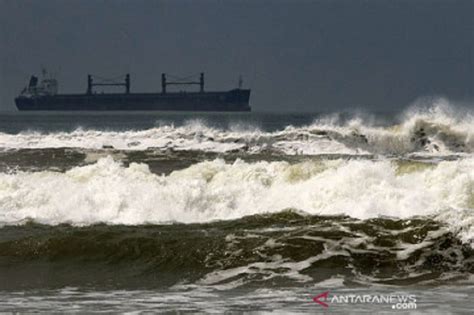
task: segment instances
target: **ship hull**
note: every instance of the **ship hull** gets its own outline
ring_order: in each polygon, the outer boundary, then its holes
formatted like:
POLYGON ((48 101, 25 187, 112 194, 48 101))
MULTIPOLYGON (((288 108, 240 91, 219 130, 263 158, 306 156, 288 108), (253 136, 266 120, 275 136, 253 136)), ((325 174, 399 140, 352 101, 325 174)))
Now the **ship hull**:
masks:
POLYGON ((249 104, 250 90, 237 89, 226 92, 175 93, 140 93, 118 94, 65 94, 25 97, 19 96, 14 100, 19 111, 135 111, 242 111, 251 111, 249 104))

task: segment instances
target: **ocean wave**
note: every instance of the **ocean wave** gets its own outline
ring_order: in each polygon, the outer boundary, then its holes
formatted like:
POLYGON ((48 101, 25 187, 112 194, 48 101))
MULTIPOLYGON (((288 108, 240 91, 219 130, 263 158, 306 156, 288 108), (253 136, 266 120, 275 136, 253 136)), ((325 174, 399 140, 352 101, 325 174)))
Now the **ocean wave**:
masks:
POLYGON ((474 237, 474 159, 470 158, 436 163, 427 163, 390 160, 310 160, 296 163, 263 161, 252 163, 237 160, 232 164, 220 159, 198 163, 184 169, 160 176, 152 173, 146 164, 131 163, 127 168, 108 156, 91 165, 75 167, 63 173, 51 171, 0 173, 0 221, 4 224, 17 224, 30 220, 45 224, 70 223, 76 225, 87 225, 99 223, 134 225, 138 224, 176 222, 186 223, 236 219, 249 215, 278 212, 284 209, 297 209, 313 215, 348 215, 354 218, 363 219, 385 216, 400 218, 409 218, 413 216, 433 216, 447 223, 464 241, 469 242, 474 237))
POLYGON ((139 150, 151 149, 162 150, 181 150, 219 152, 236 152, 257 153, 266 152, 291 155, 302 154, 307 155, 330 154, 370 154, 393 155, 420 154, 442 155, 457 154, 474 154, 474 116, 470 111, 461 112, 456 110, 445 101, 441 100, 430 107, 422 109, 415 107, 408 110, 400 117, 400 123, 382 126, 373 124, 370 119, 355 118, 348 121, 341 120, 339 115, 332 115, 318 119, 308 126, 289 126, 279 131, 267 132, 251 126, 222 129, 212 127, 199 120, 192 120, 180 126, 160 123, 157 127, 145 130, 111 131, 78 129, 71 132, 61 132, 47 133, 28 131, 17 134, 0 133, 0 146, 3 150, 26 148, 57 148, 62 147, 94 149, 139 150))
MULTIPOLYGON (((111 226, 101 225, 74 227, 63 225, 52 227, 34 224, 0 228, 0 254, 4 266, 12 266, 0 270, 0 276, 7 281, 0 282, 0 289, 11 288, 21 288, 25 284, 36 286, 27 275, 44 273, 46 268, 54 266, 55 274, 48 273, 47 287, 79 286, 83 287, 120 288, 171 287, 175 290, 186 290, 198 287, 216 290, 227 290, 244 286, 284 287, 289 285, 297 287, 310 283, 324 285, 336 278, 347 284, 375 285, 437 284, 458 280, 468 281, 474 267, 471 260, 473 249, 459 240, 440 223, 427 218, 405 220, 393 219, 381 219, 359 220, 341 216, 309 216, 290 211, 284 211, 274 214, 249 216, 237 220, 202 224, 182 225, 111 226), (70 268, 78 264, 82 268, 70 268)), ((45 284, 42 280, 37 285, 44 289, 45 284)))

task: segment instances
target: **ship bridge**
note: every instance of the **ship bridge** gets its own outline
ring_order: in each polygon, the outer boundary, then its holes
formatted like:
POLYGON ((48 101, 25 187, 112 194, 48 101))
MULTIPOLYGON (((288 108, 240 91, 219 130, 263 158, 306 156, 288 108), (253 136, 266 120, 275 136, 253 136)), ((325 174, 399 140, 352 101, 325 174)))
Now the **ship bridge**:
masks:
POLYGON ((58 94, 58 81, 50 75, 49 76, 45 70, 43 70, 42 75, 42 79, 38 84, 38 77, 32 75, 29 82, 28 86, 23 89, 20 96, 27 97, 37 96, 54 95, 58 94))

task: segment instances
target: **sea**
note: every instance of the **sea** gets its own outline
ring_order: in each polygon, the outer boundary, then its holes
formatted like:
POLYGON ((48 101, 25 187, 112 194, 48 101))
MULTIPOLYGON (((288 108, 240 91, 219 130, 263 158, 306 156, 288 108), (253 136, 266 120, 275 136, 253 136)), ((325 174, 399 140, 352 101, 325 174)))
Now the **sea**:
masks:
POLYGON ((453 104, 444 98, 423 106, 414 105, 393 114, 357 111, 326 113, 182 113, 178 112, 96 113, 0 113, 0 312, 87 313, 153 313, 304 314, 327 313, 472 314, 474 288, 474 110, 453 104))

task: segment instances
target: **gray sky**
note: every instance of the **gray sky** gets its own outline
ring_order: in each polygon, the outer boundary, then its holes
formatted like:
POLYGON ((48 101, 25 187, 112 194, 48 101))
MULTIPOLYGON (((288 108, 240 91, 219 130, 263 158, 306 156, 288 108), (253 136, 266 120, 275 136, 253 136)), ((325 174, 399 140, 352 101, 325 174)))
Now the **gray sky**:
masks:
POLYGON ((251 104, 256 111, 327 111, 360 108, 382 111, 404 107, 420 96, 442 95, 454 100, 472 101, 474 94, 474 0, 414 1, 356 1, 162 1, 140 0, 131 1, 70 0, 0 0, 0 110, 15 110, 13 99, 27 82, 32 73, 39 74, 42 66, 57 72, 61 92, 86 92, 86 73, 111 77, 130 72, 132 77, 132 91, 160 91, 160 72, 184 76, 205 71, 207 90, 223 90, 235 87, 240 73, 244 79, 244 86, 252 88, 251 104))

